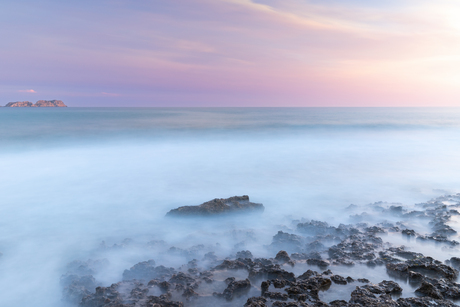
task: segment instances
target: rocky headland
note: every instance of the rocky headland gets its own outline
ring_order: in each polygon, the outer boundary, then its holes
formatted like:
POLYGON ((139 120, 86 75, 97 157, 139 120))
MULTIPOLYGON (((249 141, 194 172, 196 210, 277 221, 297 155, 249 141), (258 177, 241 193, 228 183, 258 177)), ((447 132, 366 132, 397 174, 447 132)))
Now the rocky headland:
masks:
MULTIPOLYGON (((274 256, 261 258, 253 256, 261 251, 240 249, 244 245, 236 244, 232 253, 224 257, 216 256, 216 246, 196 245, 185 249, 173 246, 164 241, 149 241, 145 246, 160 253, 172 256, 180 255, 185 262, 179 267, 166 267, 151 259, 146 259, 123 271, 121 281, 110 285, 104 284, 95 278, 110 265, 105 259, 72 262, 68 264, 67 271, 61 278, 64 300, 75 306, 86 307, 161 307, 204 306, 285 307, 305 306, 330 307, 440 307, 457 306, 455 302, 460 299, 460 285, 458 281, 460 258, 435 259, 402 245, 395 245, 391 237, 411 243, 433 242, 433 247, 459 255, 459 242, 454 239, 457 233, 449 224, 459 214, 460 194, 439 197, 410 209, 401 205, 379 202, 360 208, 351 206, 345 210, 356 223, 333 226, 324 221, 308 220, 292 220, 291 225, 280 225, 278 233, 274 233, 270 244, 264 247, 265 252, 274 256), (411 220, 426 226, 428 233, 422 233, 411 228, 411 220), (365 275, 365 271, 383 272, 379 273, 365 275), (370 222, 377 216, 381 221, 370 222)), ((192 208, 184 209, 184 214, 212 214, 236 209, 217 209, 227 206, 250 203, 248 196, 214 200, 192 208)), ((124 248, 129 249, 130 239, 118 244, 103 249, 108 250, 124 248)), ((248 231, 246 240, 252 240, 254 235, 248 231)))
POLYGON ((60 100, 39 100, 34 105, 32 102, 26 101, 10 102, 4 106, 7 107, 68 107, 60 100))

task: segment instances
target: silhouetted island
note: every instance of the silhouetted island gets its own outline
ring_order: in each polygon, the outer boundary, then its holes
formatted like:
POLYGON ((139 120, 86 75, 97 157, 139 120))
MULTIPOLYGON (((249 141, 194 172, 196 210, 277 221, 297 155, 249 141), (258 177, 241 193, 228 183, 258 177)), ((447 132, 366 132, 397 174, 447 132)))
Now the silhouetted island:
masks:
POLYGON ((60 100, 39 100, 34 105, 32 102, 26 101, 10 102, 4 106, 7 107, 68 107, 60 100))

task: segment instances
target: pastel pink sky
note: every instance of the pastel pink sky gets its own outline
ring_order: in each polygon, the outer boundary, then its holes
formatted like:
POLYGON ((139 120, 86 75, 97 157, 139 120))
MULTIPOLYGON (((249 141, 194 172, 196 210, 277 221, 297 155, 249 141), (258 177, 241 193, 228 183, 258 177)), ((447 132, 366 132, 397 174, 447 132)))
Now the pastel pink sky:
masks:
POLYGON ((62 99, 70 106, 460 106, 460 0, 395 0, 377 1, 365 0, 144 0, 60 1, 6 0, 0 11, 0 35, 2 42, 0 49, 0 105, 19 100, 62 99))

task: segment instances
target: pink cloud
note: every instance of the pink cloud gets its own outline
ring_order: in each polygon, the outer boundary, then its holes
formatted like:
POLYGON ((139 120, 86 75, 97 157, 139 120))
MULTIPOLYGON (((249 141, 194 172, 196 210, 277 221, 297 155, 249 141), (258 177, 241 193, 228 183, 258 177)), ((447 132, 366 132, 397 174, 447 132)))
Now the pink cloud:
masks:
POLYGON ((20 90, 17 92, 28 93, 36 93, 36 91, 32 89, 28 89, 26 90, 20 90))
POLYGON ((113 93, 101 92, 102 97, 103 96, 112 97, 117 97, 121 95, 117 93, 113 93))

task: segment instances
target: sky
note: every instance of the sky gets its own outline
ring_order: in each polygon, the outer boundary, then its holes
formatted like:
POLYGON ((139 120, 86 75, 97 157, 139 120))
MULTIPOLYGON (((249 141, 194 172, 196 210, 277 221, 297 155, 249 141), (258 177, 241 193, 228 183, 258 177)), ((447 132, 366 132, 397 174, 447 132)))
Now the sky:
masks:
POLYGON ((0 5, 0 106, 12 101, 58 99, 73 107, 156 107, 245 107, 289 107, 460 106, 460 1, 456 0, 157 0, 81 0, 77 1, 3 0, 0 5))

